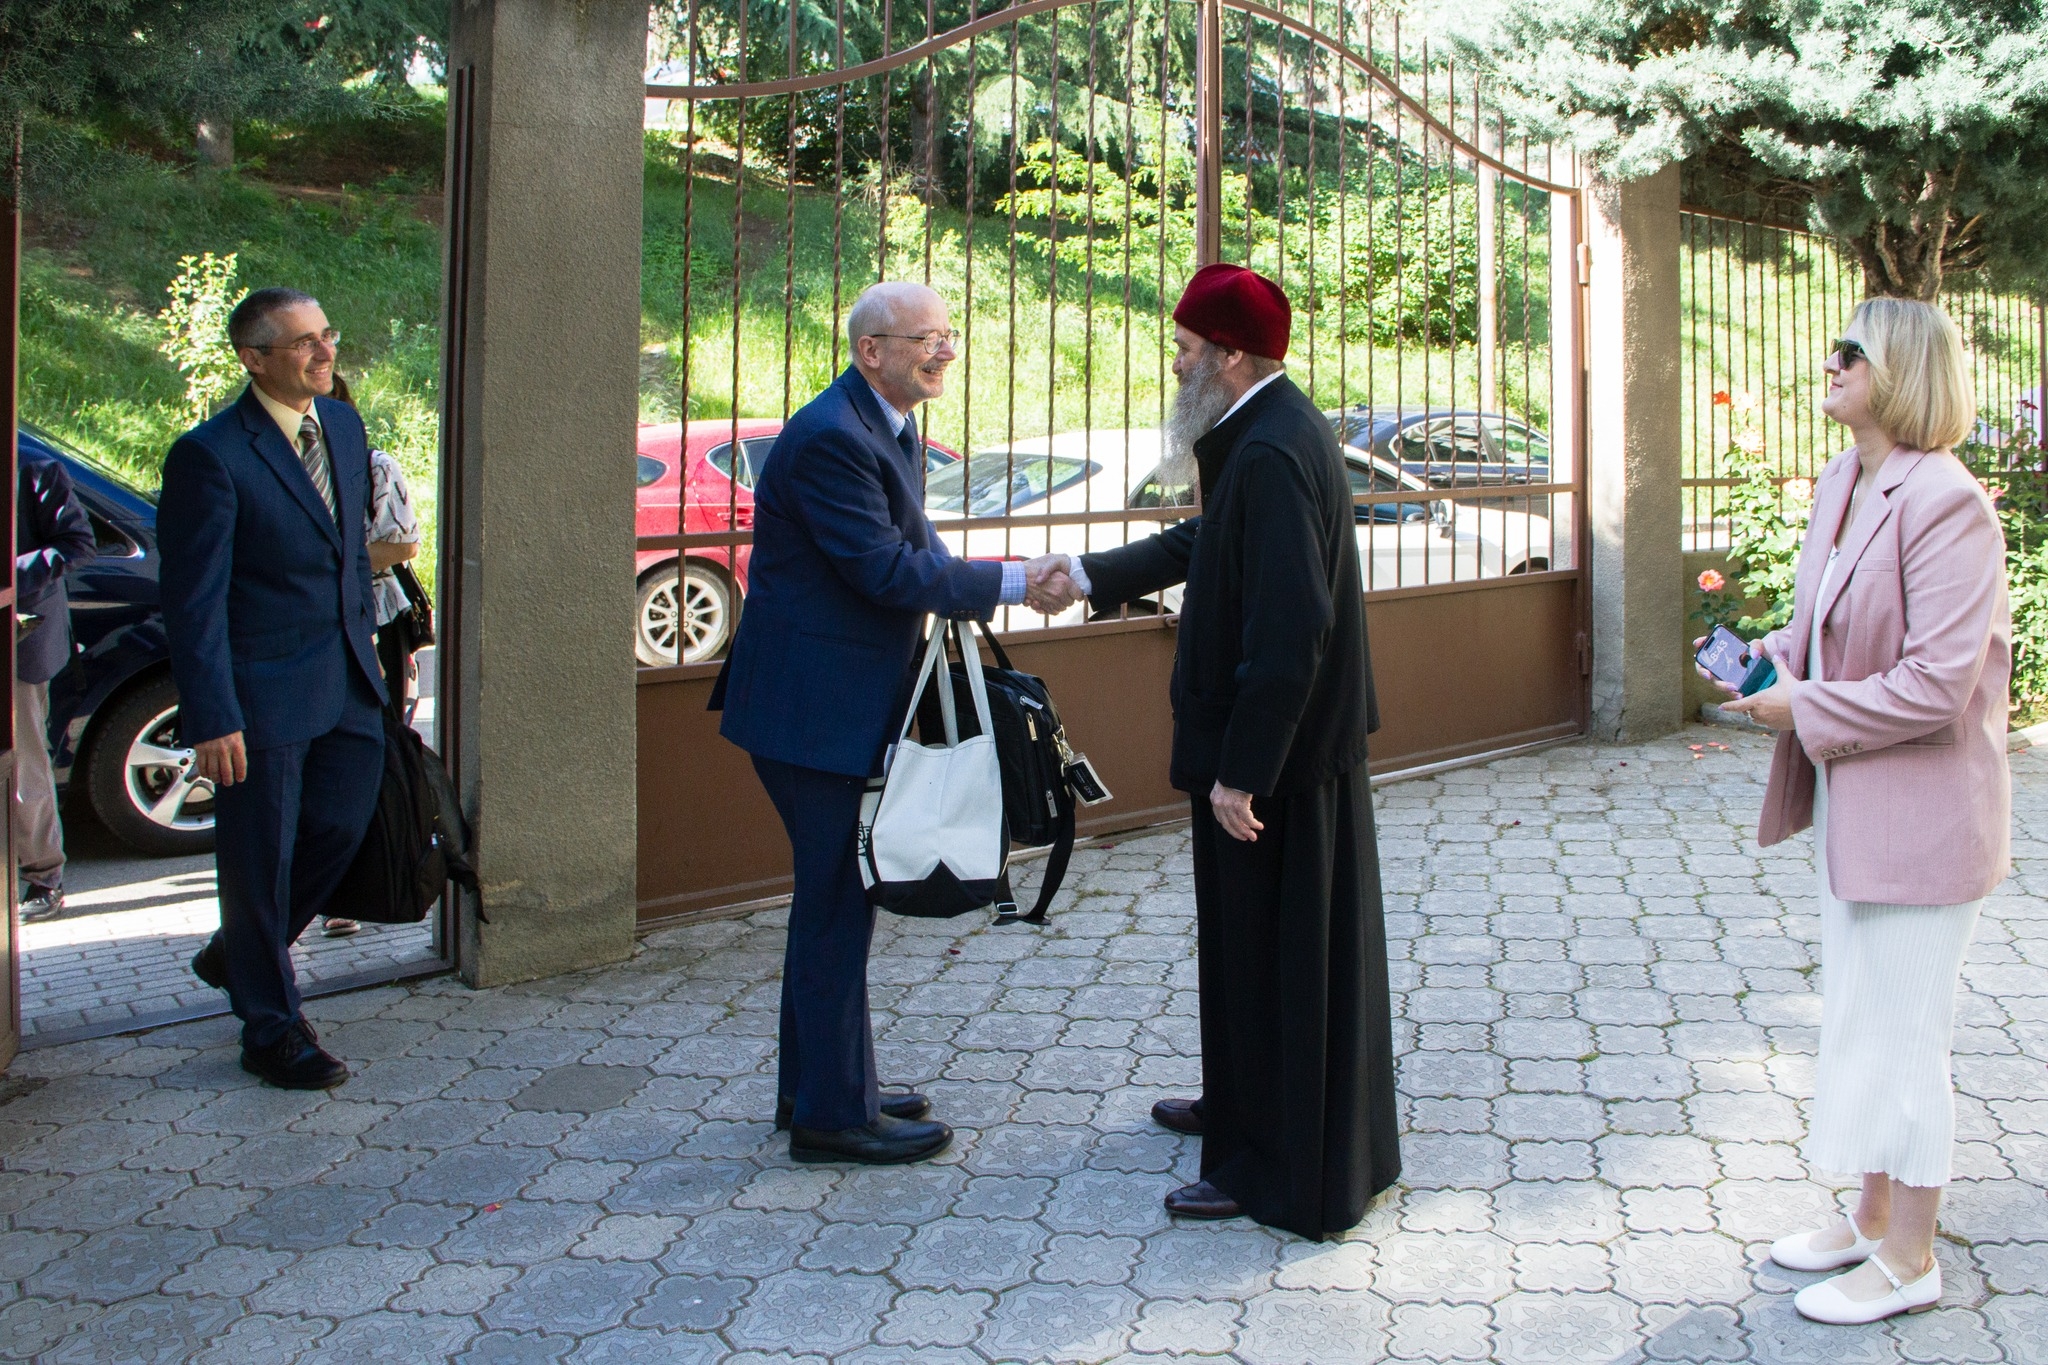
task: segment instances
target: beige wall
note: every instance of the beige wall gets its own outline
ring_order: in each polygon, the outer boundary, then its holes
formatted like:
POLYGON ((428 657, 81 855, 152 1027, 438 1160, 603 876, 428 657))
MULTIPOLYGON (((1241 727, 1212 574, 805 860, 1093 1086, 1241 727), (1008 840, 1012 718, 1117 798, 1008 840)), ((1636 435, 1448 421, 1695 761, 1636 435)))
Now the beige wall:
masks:
POLYGON ((1601 738, 1635 741, 1669 732, 1682 723, 1685 684, 1670 662, 1683 637, 1684 584, 1680 529, 1681 423, 1678 168, 1673 166, 1647 179, 1622 183, 1596 181, 1589 190, 1588 387, 1588 469, 1592 551, 1592 729, 1601 738))
MULTIPOLYGON (((632 619, 642 174, 642 81, 647 7, 625 0, 454 0, 450 73, 473 69, 475 114, 465 251, 450 251, 462 293, 455 310, 458 416, 445 457, 459 488, 461 519, 445 514, 444 575, 453 579, 455 648, 445 692, 457 777, 476 830, 482 905, 465 904, 456 952, 465 979, 485 986, 617 960, 631 953, 635 906, 636 773, 632 619)), ((460 184, 450 177, 450 232, 461 230, 460 184)), ((459 158, 460 118, 451 116, 451 160, 459 158)))

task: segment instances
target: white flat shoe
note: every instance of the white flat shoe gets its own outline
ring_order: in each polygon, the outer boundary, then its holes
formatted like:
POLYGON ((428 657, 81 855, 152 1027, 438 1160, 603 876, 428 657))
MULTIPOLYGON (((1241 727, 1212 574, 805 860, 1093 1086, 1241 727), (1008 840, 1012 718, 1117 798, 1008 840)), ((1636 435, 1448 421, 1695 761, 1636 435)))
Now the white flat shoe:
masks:
POLYGON ((1825 1250, 1813 1248, 1812 1241, 1822 1232, 1812 1232, 1790 1235, 1774 1242, 1770 1251, 1770 1258, 1783 1268, 1796 1271, 1813 1272, 1834 1270, 1861 1263, 1875 1253, 1881 1241, 1863 1236, 1852 1214, 1846 1217, 1854 1239, 1851 1245, 1845 1248, 1825 1250))
POLYGON ((1880 1257, 1873 1253, 1868 1262, 1878 1267, 1892 1286, 1892 1292, 1875 1299, 1864 1301, 1851 1300, 1837 1287, 1840 1277, 1808 1286, 1795 1295, 1794 1306, 1802 1316, 1818 1322, 1834 1325, 1854 1325, 1871 1323, 1902 1313, 1920 1313, 1935 1307, 1943 1293, 1938 1263, 1913 1283, 1903 1284, 1880 1257))

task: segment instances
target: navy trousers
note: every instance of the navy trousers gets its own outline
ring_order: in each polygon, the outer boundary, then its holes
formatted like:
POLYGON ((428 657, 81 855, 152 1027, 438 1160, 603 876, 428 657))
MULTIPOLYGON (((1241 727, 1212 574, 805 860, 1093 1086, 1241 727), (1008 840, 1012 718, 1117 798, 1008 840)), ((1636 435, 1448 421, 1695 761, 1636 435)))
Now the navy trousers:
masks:
POLYGON ((864 779, 797 766, 756 755, 753 764, 788 833, 793 851, 795 885, 788 926, 781 1006, 779 1096, 793 1100, 793 1123, 810 1128, 837 1130, 869 1124, 879 1118, 877 1078, 867 991, 867 968, 875 910, 867 903, 856 859, 855 840, 864 779))
POLYGON ((383 739, 381 708, 367 683, 351 669, 351 683, 340 721, 333 729, 308 741, 249 751, 247 780, 218 790, 216 797, 216 863, 229 994, 234 1013, 242 1020, 244 1047, 259 1048, 276 1042, 299 1015, 301 1002, 290 955, 291 946, 308 924, 324 911, 336 885, 358 849, 376 801, 382 777, 383 739))

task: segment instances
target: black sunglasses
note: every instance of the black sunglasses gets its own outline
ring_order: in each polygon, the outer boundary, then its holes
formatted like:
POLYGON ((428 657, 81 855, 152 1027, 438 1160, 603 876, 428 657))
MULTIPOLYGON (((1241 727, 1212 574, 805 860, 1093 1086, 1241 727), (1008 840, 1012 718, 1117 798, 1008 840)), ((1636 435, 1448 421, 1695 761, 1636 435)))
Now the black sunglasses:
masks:
POLYGON ((1834 343, 1832 353, 1839 357, 1841 367, 1845 370, 1853 366, 1860 361, 1868 359, 1868 353, 1860 343, 1842 338, 1834 343))

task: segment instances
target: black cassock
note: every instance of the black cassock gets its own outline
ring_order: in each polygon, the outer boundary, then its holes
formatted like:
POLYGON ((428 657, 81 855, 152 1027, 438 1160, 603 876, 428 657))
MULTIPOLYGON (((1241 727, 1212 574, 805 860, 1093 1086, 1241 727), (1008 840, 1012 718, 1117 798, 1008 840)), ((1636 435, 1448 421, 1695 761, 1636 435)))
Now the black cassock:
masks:
POLYGON ((1170 780, 1192 798, 1204 1088, 1202 1174, 1260 1222, 1319 1239, 1356 1225, 1372 1196, 1396 1181, 1400 1171, 1382 899, 1366 762, 1367 736, 1378 724, 1366 637, 1351 488, 1330 424, 1284 374, 1267 384, 1196 444, 1204 513, 1147 540, 1082 558, 1095 609, 1109 608, 1186 582, 1171 693, 1176 718, 1170 780), (1215 782, 1254 795, 1254 813, 1266 826, 1254 843, 1233 839, 1214 819, 1208 796, 1215 782))

